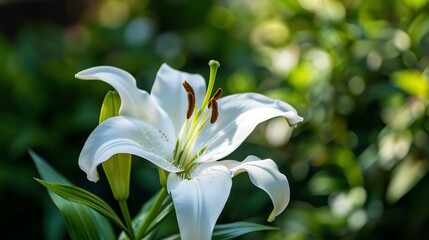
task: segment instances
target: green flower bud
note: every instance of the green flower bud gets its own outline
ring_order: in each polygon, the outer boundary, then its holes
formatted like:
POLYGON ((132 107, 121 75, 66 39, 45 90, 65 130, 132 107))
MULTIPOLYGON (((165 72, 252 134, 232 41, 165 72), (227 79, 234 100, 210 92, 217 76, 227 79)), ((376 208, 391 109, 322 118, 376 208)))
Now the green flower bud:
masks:
MULTIPOLYGON (((111 189, 114 196, 116 200, 126 200, 129 195, 129 189, 131 166, 131 154, 116 154, 106 161, 102 163, 102 166, 109 183, 111 189)), ((100 113, 99 123, 100 123, 111 117, 118 116, 119 110, 121 104, 121 100, 118 93, 115 91, 109 91, 106 95, 103 102, 100 113)))
POLYGON ((160 183, 162 187, 166 187, 167 180, 168 176, 169 173, 164 170, 160 168, 158 168, 159 177, 160 183))

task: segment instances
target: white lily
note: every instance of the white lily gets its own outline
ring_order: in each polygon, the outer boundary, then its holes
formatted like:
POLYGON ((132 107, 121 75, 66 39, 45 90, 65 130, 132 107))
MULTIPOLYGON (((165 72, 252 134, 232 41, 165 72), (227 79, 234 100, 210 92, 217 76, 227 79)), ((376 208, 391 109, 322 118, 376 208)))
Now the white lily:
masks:
POLYGON ((216 73, 219 64, 215 61, 210 61, 210 76, 207 92, 205 81, 202 76, 178 71, 164 64, 158 72, 151 93, 138 89, 134 78, 128 73, 118 68, 103 66, 87 69, 76 74, 77 78, 87 80, 94 79, 106 82, 116 89, 122 100, 119 116, 111 118, 101 123, 91 134, 85 144, 79 158, 79 165, 87 174, 88 179, 95 182, 99 179, 96 167, 115 154, 126 153, 139 156, 151 162, 170 173, 167 180, 167 191, 172 196, 180 231, 181 238, 185 240, 200 239, 200 240, 211 239, 212 231, 229 195, 232 183, 232 177, 244 171, 248 173, 252 183, 266 192, 272 200, 274 208, 267 221, 271 221, 285 209, 289 201, 289 187, 286 177, 279 170, 272 159, 263 160, 251 155, 241 162, 231 160, 215 161, 227 156, 237 148, 259 123, 275 117, 285 117, 292 127, 303 120, 289 104, 254 93, 237 94, 220 98, 220 89, 212 96, 216 73))

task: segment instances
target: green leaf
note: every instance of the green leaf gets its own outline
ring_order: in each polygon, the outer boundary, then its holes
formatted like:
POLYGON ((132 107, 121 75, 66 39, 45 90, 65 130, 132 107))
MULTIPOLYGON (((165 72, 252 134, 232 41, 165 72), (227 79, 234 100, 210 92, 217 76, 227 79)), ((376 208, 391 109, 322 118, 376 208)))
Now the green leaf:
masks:
POLYGON ((408 70, 403 70, 394 72, 392 75, 393 80, 395 85, 401 89, 408 94, 423 98, 427 97, 429 93, 429 82, 427 78, 420 72, 416 70, 410 69, 406 69, 408 70))
MULTIPOLYGON (((154 219, 149 226, 147 230, 148 233, 155 229, 155 228, 159 226, 163 219, 164 220, 174 209, 173 204, 171 200, 171 197, 169 197, 165 199, 161 207, 162 210, 160 211, 154 219)), ((143 222, 144 218, 147 214, 150 208, 146 208, 144 214, 142 214, 143 217, 139 222, 140 227, 143 222)))
MULTIPOLYGON (((173 210, 174 209, 172 201, 170 196, 168 196, 163 202, 161 206, 161 210, 156 216, 152 222, 151 222, 146 231, 147 235, 144 239, 149 238, 147 239, 152 239, 152 234, 157 228, 160 224, 173 210)), ((140 211, 135 217, 132 222, 133 225, 133 229, 140 229, 142 226, 148 214, 156 199, 158 194, 155 194, 152 198, 147 201, 142 207, 140 211)), ((119 240, 125 240, 126 238, 125 234, 121 233, 119 240)))
POLYGON ((257 231, 273 230, 277 230, 279 228, 268 226, 262 225, 254 223, 248 222, 237 222, 233 223, 225 224, 220 224, 215 226, 214 231, 212 237, 213 240, 226 240, 233 239, 245 234, 257 231))
POLYGON ((418 182, 426 175, 429 170, 429 165, 426 160, 422 159, 414 159, 412 155, 401 162, 394 170, 390 181, 387 190, 386 198, 389 203, 393 204, 395 203, 412 189, 413 189, 418 182))
POLYGON ((166 238, 161 239, 163 240, 180 240, 180 234, 175 234, 166 238))
POLYGON ((75 202, 86 205, 112 221, 115 224, 128 234, 129 232, 128 230, 122 222, 119 217, 109 205, 101 199, 95 195, 81 188, 69 185, 52 183, 39 179, 35 178, 35 180, 42 184, 50 190, 58 195, 63 198, 70 201, 75 202))
MULTIPOLYGON (((62 214, 71 239, 100 239, 105 240, 116 239, 112 228, 109 222, 102 216, 87 206, 67 200, 50 191, 48 191, 51 198, 62 214)), ((67 179, 60 174, 39 156, 30 150, 29 153, 33 160, 41 177, 45 180, 65 184, 72 185, 67 179)))
MULTIPOLYGON (((274 230, 278 230, 278 228, 269 226, 262 225, 254 223, 248 222, 234 222, 236 223, 222 224, 216 225, 213 232, 212 239, 213 240, 228 240, 236 238, 245 234, 257 231, 274 230)), ((175 234, 173 235, 163 239, 164 240, 180 240, 180 236, 179 234, 175 234)))

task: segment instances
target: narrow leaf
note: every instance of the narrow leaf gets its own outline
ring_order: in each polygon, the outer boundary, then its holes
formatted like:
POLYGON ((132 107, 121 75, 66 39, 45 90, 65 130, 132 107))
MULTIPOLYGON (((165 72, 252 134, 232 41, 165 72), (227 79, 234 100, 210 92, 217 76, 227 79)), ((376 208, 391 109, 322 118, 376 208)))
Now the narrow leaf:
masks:
POLYGON ((220 224, 215 226, 212 238, 214 240, 226 240, 233 239, 245 234, 257 231, 272 230, 276 230, 279 228, 274 227, 257 224, 249 222, 237 222, 233 223, 225 224, 220 224))
MULTIPOLYGON (((274 227, 257 224, 248 222, 237 222, 233 223, 225 224, 220 224, 215 226, 214 231, 212 237, 213 240, 227 240, 234 239, 243 235, 249 233, 257 231, 272 230, 278 230, 278 228, 274 227)), ((164 240, 180 240, 180 234, 175 234, 163 239, 164 240)))
MULTIPOLYGON (((161 210, 154 219, 151 223, 147 229, 146 233, 150 236, 153 231, 155 231, 160 224, 174 209, 173 204, 171 200, 171 197, 168 196, 163 202, 161 206, 161 210)), ((140 229, 142 226, 148 214, 156 199, 158 194, 156 194, 146 202, 145 203, 142 207, 140 211, 134 218, 132 222, 133 224, 133 229, 140 229)), ((121 233, 119 240, 125 240, 126 238, 125 234, 121 233)))
MULTIPOLYGON (((154 229, 159 226, 163 219, 164 220, 174 209, 173 204, 170 197, 168 197, 163 203, 161 208, 162 210, 160 211, 152 222, 149 226, 147 230, 147 233, 151 232, 154 229)), ((143 220, 139 223, 141 227, 141 225, 143 222, 143 220)))
MULTIPOLYGON (((50 191, 48 191, 51 198, 54 203, 58 208, 63 216, 65 223, 71 239, 80 239, 78 240, 95 239, 110 240, 115 238, 113 230, 109 222, 102 216, 90 208, 84 205, 78 203, 72 202, 60 197, 56 194, 50 191)), ((30 150, 29 153, 33 160, 41 177, 48 181, 71 185, 70 181, 69 181, 48 164, 48 163, 39 156, 30 150)))
POLYGON ((40 179, 35 178, 36 180, 47 188, 61 197, 70 201, 71 201, 83 204, 93 209, 110 220, 124 231, 129 233, 128 229, 127 229, 118 216, 110 206, 105 202, 101 199, 95 195, 83 189, 73 186, 62 184, 51 183, 40 179))
POLYGON ((180 234, 175 234, 166 238, 161 239, 163 240, 180 240, 180 234))
POLYGON ((411 156, 401 162, 394 170, 390 181, 388 185, 386 197, 388 202, 392 204, 396 203, 400 199, 405 195, 426 175, 429 170, 429 165, 426 160, 419 160, 415 159, 411 156))

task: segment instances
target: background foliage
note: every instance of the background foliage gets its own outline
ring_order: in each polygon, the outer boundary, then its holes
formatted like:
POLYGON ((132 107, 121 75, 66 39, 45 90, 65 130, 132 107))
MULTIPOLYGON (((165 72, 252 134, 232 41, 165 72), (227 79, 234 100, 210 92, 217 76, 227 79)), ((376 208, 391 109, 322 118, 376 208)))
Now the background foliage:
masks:
MULTIPOLYGON (((0 114, 0 230, 3 239, 66 239, 64 225, 60 216, 43 188, 33 180, 36 170, 27 152, 31 147, 76 184, 92 191, 107 200, 112 200, 105 179, 96 184, 89 183, 77 165, 77 158, 87 136, 96 125, 103 96, 111 88, 100 82, 85 82, 74 79, 74 74, 83 69, 98 65, 112 65, 125 69, 135 76, 141 88, 150 90, 157 70, 163 61, 180 70, 208 75, 208 60, 215 59, 221 62, 216 85, 223 88, 226 94, 249 91, 258 92, 290 102, 306 120, 292 131, 283 119, 277 119, 258 127, 249 140, 230 157, 243 160, 249 154, 274 158, 289 180, 292 193, 289 208, 272 223, 282 230, 246 235, 243 239, 419 239, 425 238, 429 219, 428 133, 429 129, 428 110, 429 85, 428 78, 429 20, 427 0, 341 0, 271 0, 201 1, 73 0, 9 1, 0 1, 0 96, 2 107, 0 114)), ((264 223, 270 211, 271 203, 266 195, 252 186, 246 175, 240 175, 219 221, 225 223, 242 220, 264 223)), ((131 205, 132 214, 158 189, 157 170, 137 158, 133 163, 131 205)), ((174 217, 171 226, 166 226, 166 232, 174 232, 174 217)))

